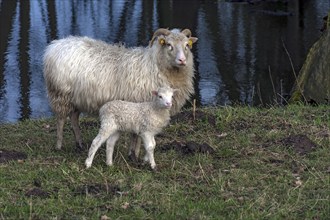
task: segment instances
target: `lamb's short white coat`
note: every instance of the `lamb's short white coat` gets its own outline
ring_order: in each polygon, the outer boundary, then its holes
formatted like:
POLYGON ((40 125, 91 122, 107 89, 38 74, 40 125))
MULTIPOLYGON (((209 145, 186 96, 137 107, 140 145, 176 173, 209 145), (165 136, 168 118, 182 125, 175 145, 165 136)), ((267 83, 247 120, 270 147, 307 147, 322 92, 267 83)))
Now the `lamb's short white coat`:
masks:
POLYGON ((154 101, 137 103, 117 100, 115 101, 108 102, 102 106, 99 113, 100 115, 101 127, 89 150, 88 157, 85 162, 87 168, 91 167, 94 156, 99 147, 106 141, 106 161, 107 165, 113 165, 113 156, 114 146, 120 135, 121 131, 136 133, 142 138, 146 152, 144 159, 145 161, 149 161, 152 169, 154 169, 156 165, 154 158, 154 149, 156 145, 154 136, 161 132, 164 127, 169 123, 170 117, 170 109, 172 105, 172 97, 176 91, 168 87, 161 87, 156 91, 152 91, 155 97, 154 101))

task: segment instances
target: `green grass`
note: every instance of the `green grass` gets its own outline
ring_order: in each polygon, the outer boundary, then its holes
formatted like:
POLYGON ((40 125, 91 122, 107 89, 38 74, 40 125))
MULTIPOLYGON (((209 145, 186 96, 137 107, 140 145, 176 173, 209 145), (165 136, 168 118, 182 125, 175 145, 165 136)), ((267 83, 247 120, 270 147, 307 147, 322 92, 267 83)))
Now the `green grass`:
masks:
MULTIPOLYGON (((148 166, 131 162, 127 157, 129 139, 129 135, 123 135, 116 146, 114 156, 114 166, 108 167, 105 163, 105 147, 100 148, 90 169, 85 169, 84 162, 87 156, 87 149, 83 152, 76 152, 70 125, 66 124, 64 134, 64 148, 60 151, 54 150, 56 138, 55 119, 30 120, 14 124, 0 124, 0 149, 24 152, 28 157, 23 160, 13 160, 0 164, 0 219, 102 219, 144 219, 328 219, 330 214, 330 106, 321 106, 315 107, 299 105, 291 105, 286 107, 261 109, 245 107, 202 108, 194 121, 187 117, 172 121, 162 134, 156 137, 157 146, 154 154, 158 169, 155 173, 148 166), (185 143, 190 141, 208 144, 216 151, 212 154, 197 152, 185 154, 175 148, 164 150, 163 146, 170 144, 174 141, 185 143), (304 135, 318 146, 310 152, 299 154, 283 140, 292 135, 304 135)), ((99 124, 96 118, 82 118, 81 125, 84 141, 89 145, 97 133, 99 124)))

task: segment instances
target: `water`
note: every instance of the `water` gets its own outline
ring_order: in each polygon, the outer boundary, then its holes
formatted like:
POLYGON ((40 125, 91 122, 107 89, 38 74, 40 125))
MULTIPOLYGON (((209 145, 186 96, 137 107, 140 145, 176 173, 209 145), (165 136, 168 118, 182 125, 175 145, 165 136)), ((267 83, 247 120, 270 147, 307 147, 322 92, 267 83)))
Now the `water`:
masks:
POLYGON ((146 46, 154 31, 160 27, 170 27, 189 28, 199 39, 193 50, 196 65, 195 96, 198 105, 231 105, 237 103, 249 105, 267 105, 276 103, 285 104, 285 99, 289 95, 295 79, 293 70, 298 73, 310 47, 321 36, 322 19, 329 11, 329 0, 252 1, 248 3, 235 3, 223 1, 144 0, 74 0, 70 1, 58 0, 51 1, 41 0, 0 0, 0 20, 1 24, 0 45, 0 123, 15 122, 30 118, 48 117, 52 115, 48 102, 42 72, 42 55, 46 46, 51 40, 72 35, 84 35, 103 40, 110 43, 122 41, 129 46, 146 46), (284 47, 288 50, 293 64, 292 68, 284 47))

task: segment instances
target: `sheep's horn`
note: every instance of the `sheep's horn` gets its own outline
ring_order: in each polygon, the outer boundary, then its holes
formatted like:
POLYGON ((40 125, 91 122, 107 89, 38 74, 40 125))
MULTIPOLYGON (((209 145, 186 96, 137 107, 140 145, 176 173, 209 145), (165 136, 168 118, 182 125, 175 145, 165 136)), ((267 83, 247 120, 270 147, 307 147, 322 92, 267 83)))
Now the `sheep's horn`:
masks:
POLYGON ((189 38, 191 37, 191 31, 189 29, 185 29, 180 32, 182 33, 189 38))
POLYGON ((163 28, 161 28, 155 31, 151 40, 149 44, 150 48, 152 46, 155 39, 157 37, 160 35, 163 35, 168 36, 171 32, 170 30, 163 28))

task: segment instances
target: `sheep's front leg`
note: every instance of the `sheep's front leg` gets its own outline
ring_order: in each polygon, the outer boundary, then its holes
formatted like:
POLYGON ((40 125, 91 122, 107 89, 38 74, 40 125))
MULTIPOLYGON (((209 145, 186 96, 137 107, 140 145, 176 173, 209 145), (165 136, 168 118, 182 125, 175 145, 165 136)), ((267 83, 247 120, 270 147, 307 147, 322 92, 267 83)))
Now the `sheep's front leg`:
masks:
POLYGON ((57 119, 57 140, 56 149, 60 150, 62 148, 63 136, 63 130, 66 116, 62 117, 64 116, 58 116, 57 119))
POLYGON ((90 148, 88 153, 88 157, 85 162, 86 168, 87 168, 91 167, 92 163, 94 157, 96 152, 102 144, 106 141, 109 136, 110 135, 106 135, 104 132, 100 131, 99 133, 93 141, 90 148))
POLYGON ((155 169, 156 165, 154 158, 154 151, 156 144, 155 140, 153 135, 147 133, 142 135, 141 136, 143 140, 144 144, 144 145, 146 152, 144 159, 147 163, 149 161, 150 164, 152 169, 155 169))
POLYGON ((110 136, 107 140, 106 153, 106 164, 110 166, 113 164, 113 155, 114 147, 116 142, 119 138, 120 137, 120 133, 118 132, 116 132, 110 136))

